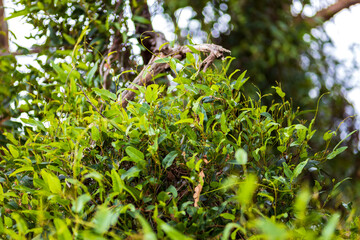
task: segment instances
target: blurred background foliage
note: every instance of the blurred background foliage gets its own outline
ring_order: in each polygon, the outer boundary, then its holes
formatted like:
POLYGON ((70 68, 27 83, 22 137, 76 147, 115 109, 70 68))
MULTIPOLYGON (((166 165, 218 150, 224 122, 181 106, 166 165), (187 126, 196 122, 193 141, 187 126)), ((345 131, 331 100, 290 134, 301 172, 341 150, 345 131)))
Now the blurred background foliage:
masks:
MULTIPOLYGON (((23 131, 17 119, 24 113, 41 121, 44 117, 44 105, 47 113, 51 113, 59 119, 72 114, 70 102, 76 85, 70 74, 81 74, 83 86, 89 89, 102 86, 116 93, 122 87, 136 76, 134 72, 149 59, 152 43, 146 39, 144 32, 153 30, 152 22, 157 15, 162 15, 174 29, 174 35, 171 44, 187 44, 189 34, 195 43, 214 42, 232 51, 232 56, 237 57, 232 67, 247 71, 256 88, 249 83, 246 90, 256 96, 257 90, 266 95, 277 81, 291 99, 293 107, 314 111, 303 112, 303 117, 309 120, 314 117, 317 101, 322 94, 329 92, 320 101, 316 127, 322 133, 327 129, 336 130, 342 121, 346 120, 337 131, 335 143, 357 128, 355 118, 347 118, 354 115, 354 109, 346 97, 347 90, 351 87, 347 76, 340 76, 336 70, 340 63, 325 50, 332 43, 322 28, 321 19, 311 22, 301 12, 294 12, 292 7, 295 2, 288 0, 262 0, 190 1, 186 0, 172 1, 157 1, 149 4, 145 1, 88 0, 84 1, 58 0, 13 0, 14 5, 23 6, 22 10, 14 12, 9 18, 22 17, 36 29, 29 37, 40 42, 31 49, 25 49, 19 46, 15 54, 9 54, 5 48, 0 58, 0 102, 0 140, 2 145, 8 143, 3 133, 7 131, 20 135, 23 131), (13 55, 37 54, 37 64, 21 66, 13 55), (191 11, 191 17, 185 22, 181 20, 181 13, 191 11), (76 64, 78 71, 73 71, 76 64), (91 76, 84 76, 88 71, 91 76)), ((343 143, 349 146, 349 150, 340 158, 328 162, 325 173, 339 180, 349 175, 353 179, 343 185, 349 198, 360 195, 356 190, 360 184, 360 168, 358 148, 358 134, 354 134, 343 143)), ((317 134, 309 145, 316 151, 325 148, 320 140, 323 134, 317 134)), ((295 1, 304 8, 312 4, 309 0, 295 1)), ((264 97, 263 104, 270 105, 271 101, 264 97)))

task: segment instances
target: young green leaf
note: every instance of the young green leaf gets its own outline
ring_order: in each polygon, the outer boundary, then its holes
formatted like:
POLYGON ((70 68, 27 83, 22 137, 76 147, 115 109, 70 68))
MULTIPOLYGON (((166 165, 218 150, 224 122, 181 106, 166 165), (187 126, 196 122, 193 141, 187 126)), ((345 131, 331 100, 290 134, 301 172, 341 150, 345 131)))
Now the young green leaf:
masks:
POLYGON ((122 193, 122 191, 124 187, 125 186, 123 181, 115 169, 112 169, 111 172, 112 186, 114 193, 122 193))
POLYGON ((235 216, 233 214, 227 213, 223 213, 219 215, 225 219, 233 221, 235 220, 235 216))
POLYGON ((241 165, 245 165, 246 164, 248 160, 248 156, 246 151, 244 149, 240 148, 235 152, 235 158, 237 162, 241 165))

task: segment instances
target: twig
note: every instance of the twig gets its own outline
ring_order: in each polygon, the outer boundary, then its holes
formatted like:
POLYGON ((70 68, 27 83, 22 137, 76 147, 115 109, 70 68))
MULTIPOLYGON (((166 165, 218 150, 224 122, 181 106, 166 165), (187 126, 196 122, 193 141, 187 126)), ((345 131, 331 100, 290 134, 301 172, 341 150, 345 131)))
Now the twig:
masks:
POLYGON ((80 84, 76 83, 76 84, 81 90, 85 96, 87 100, 87 101, 94 109, 95 110, 104 118, 106 118, 99 110, 95 105, 92 104, 94 103, 92 103, 87 95, 83 89, 83 88, 80 84))

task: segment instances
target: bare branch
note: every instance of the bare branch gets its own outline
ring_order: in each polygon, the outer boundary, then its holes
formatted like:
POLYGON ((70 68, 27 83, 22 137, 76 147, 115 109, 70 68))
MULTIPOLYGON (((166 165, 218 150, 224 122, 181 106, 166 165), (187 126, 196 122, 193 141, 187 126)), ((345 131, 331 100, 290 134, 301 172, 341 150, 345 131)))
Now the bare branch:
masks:
POLYGON ((36 54, 40 53, 43 49, 40 48, 40 47, 36 47, 38 48, 34 48, 29 50, 22 50, 14 52, 6 52, 0 53, 0 57, 2 56, 6 56, 13 55, 11 56, 27 55, 36 54))
MULTIPOLYGON (((187 52, 192 52, 192 50, 186 46, 182 46, 175 48, 171 49, 167 47, 160 51, 159 55, 154 55, 149 62, 143 69, 140 73, 134 80, 129 89, 123 92, 121 98, 121 103, 123 108, 126 108, 128 101, 132 101, 135 97, 136 93, 131 90, 137 90, 136 85, 146 86, 152 83, 155 76, 161 73, 166 71, 170 67, 168 63, 155 62, 158 60, 164 58, 174 58, 180 60, 185 58, 187 52)), ((196 50, 200 52, 209 53, 208 57, 203 61, 200 67, 205 72, 208 67, 212 64, 215 59, 224 57, 224 53, 230 53, 230 51, 220 46, 213 44, 202 44, 193 46, 196 50)))
POLYGON ((311 26, 315 27, 322 23, 323 22, 325 22, 329 20, 335 15, 339 12, 343 10, 359 3, 360 3, 360 0, 338 0, 333 4, 328 7, 317 12, 313 17, 309 17, 305 18, 301 16, 299 16, 295 17, 299 20, 304 20, 311 26))
POLYGON ((91 101, 85 92, 83 88, 80 84, 76 84, 81 90, 86 98, 88 103, 92 106, 94 110, 95 110, 104 118, 106 118, 101 112, 91 101))

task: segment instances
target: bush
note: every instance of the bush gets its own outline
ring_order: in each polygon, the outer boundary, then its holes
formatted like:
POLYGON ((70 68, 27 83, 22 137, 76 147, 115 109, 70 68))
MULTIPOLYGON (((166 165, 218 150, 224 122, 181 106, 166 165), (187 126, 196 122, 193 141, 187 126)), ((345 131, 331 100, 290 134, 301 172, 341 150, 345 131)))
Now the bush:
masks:
MULTIPOLYGON (((124 110, 120 105, 115 94, 103 89, 94 88, 90 90, 82 87, 80 75, 75 69, 68 71, 62 107, 55 111, 47 106, 53 102, 44 103, 42 122, 32 118, 21 120, 26 124, 21 138, 15 139, 11 133, 4 134, 11 143, 2 148, 0 203, 1 207, 0 230, 2 238, 27 239, 154 239, 158 238, 175 239, 273 239, 356 238, 358 231, 359 222, 350 204, 343 203, 338 191, 340 182, 333 181, 333 189, 322 189, 329 178, 321 170, 322 164, 344 151, 346 147, 337 146, 333 149, 315 153, 310 150, 309 141, 315 133, 313 126, 315 118, 308 124, 299 118, 301 112, 293 110, 280 86, 273 87, 277 95, 271 106, 262 105, 262 98, 272 98, 271 94, 264 95, 258 94, 258 99, 250 99, 242 89, 247 79, 244 72, 237 77, 238 71, 227 73, 232 57, 204 73, 196 71, 199 63, 191 53, 184 62, 177 61, 178 70, 174 79, 176 86, 170 86, 153 84, 147 87, 139 86, 138 97, 124 110), (337 212, 333 206, 342 208, 342 212, 337 212)), ((59 75, 64 74, 66 65, 52 65, 59 75)), ((334 132, 327 132, 324 136, 325 142, 330 142, 334 132)))

